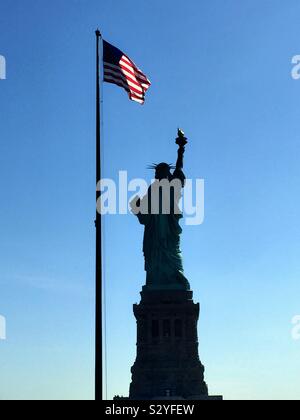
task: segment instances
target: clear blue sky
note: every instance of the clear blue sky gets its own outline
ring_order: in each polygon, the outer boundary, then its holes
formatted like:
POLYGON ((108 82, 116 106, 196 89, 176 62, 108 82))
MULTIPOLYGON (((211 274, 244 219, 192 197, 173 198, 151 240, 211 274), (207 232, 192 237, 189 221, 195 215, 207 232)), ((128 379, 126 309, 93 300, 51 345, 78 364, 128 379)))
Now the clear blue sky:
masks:
MULTIPOLYGON (((226 399, 277 398, 300 398, 300 343, 291 339, 291 318, 300 313, 299 215, 300 211, 300 83, 290 77, 292 56, 300 53, 299 0, 188 0, 111 1, 89 0, 2 0, 0 19, 0 53, 7 59, 7 81, 0 81, 0 188, 1 192, 0 221, 0 314, 7 316, 8 341, 0 341, 0 399, 93 399, 94 225, 94 29, 99 26, 107 40, 127 52, 150 77, 152 84, 144 107, 129 101, 121 89, 108 85, 104 88, 104 176, 116 178, 119 170, 128 170, 130 177, 152 177, 146 166, 154 162, 175 160, 174 137, 178 124, 184 128, 190 140, 186 155, 186 174, 192 178, 204 178, 206 183, 206 219, 202 226, 185 228, 182 240, 186 272, 202 309, 199 326, 201 358, 206 367, 206 378, 211 393, 223 394, 226 399)), ((128 393, 131 366, 135 357, 135 323, 132 310, 145 279, 141 249, 143 231, 133 216, 109 216, 105 222, 105 273, 107 288, 108 397, 128 393)))

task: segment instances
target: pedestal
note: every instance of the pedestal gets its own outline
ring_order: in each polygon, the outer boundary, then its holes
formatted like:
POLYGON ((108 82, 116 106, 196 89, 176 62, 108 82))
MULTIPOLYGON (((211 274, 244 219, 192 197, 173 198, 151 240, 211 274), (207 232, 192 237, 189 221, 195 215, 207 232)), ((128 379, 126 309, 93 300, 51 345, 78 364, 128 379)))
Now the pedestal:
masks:
POLYGON ((144 287, 140 304, 134 306, 134 312, 137 322, 137 357, 132 370, 132 382, 130 386, 130 400, 158 400, 162 399, 201 400, 210 399, 207 386, 204 380, 204 367, 199 358, 197 325, 200 309, 199 304, 193 303, 193 292, 181 290, 149 291, 144 287))

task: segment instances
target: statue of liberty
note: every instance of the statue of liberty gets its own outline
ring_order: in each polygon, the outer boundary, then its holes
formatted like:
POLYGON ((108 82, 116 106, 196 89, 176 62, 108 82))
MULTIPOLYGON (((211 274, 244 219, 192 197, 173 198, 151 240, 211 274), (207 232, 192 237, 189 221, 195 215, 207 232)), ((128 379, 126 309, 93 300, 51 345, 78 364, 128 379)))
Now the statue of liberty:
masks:
POLYGON ((183 169, 183 159, 187 140, 182 130, 178 130, 178 137, 176 141, 179 147, 176 167, 166 163, 162 163, 149 167, 155 170, 155 181, 149 188, 147 195, 144 198, 135 200, 135 208, 134 212, 138 218, 140 223, 145 226, 143 249, 145 260, 145 270, 147 274, 146 290, 190 290, 190 286, 188 281, 184 275, 182 257, 180 247, 180 237, 182 230, 179 223, 182 216, 179 205, 186 178, 183 169))

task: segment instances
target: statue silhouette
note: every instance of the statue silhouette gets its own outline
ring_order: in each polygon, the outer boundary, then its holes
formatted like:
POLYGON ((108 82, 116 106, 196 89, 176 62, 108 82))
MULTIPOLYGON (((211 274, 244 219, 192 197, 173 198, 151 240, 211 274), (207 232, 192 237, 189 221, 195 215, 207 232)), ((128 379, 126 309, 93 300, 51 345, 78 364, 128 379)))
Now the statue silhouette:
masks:
POLYGON ((166 163, 161 163, 157 165, 153 165, 151 168, 155 169, 155 181, 149 188, 147 195, 143 198, 136 201, 136 208, 139 209, 135 213, 140 223, 145 226, 143 249, 145 260, 145 270, 147 273, 146 290, 190 290, 190 285, 184 274, 182 256, 180 248, 180 237, 182 230, 179 223, 182 216, 179 205, 186 178, 183 169, 183 159, 187 140, 181 130, 178 130, 178 137, 176 141, 179 147, 176 167, 166 163))

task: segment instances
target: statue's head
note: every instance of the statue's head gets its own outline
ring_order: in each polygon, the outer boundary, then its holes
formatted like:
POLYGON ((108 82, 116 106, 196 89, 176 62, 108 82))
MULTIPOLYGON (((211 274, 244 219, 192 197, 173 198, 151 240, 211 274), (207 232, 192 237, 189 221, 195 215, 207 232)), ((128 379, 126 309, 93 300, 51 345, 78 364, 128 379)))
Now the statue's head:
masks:
POLYGON ((155 179, 160 180, 166 179, 170 179, 172 175, 171 174, 171 169, 175 169, 174 168, 172 165, 165 163, 159 163, 161 164, 150 166, 152 167, 150 168, 155 170, 155 179))

